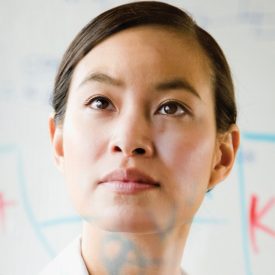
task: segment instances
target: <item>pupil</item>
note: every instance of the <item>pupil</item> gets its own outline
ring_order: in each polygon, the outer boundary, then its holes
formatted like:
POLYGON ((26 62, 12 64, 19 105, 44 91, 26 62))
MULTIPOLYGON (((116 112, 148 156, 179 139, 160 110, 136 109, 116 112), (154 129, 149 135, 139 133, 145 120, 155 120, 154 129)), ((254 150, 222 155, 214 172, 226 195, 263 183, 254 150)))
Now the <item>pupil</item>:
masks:
POLYGON ((106 100, 101 99, 97 99, 96 102, 96 107, 100 109, 105 109, 107 107, 108 103, 106 100))
POLYGON ((164 111, 168 114, 174 114, 176 112, 177 108, 178 107, 174 104, 168 104, 170 105, 165 105, 164 107, 164 111))

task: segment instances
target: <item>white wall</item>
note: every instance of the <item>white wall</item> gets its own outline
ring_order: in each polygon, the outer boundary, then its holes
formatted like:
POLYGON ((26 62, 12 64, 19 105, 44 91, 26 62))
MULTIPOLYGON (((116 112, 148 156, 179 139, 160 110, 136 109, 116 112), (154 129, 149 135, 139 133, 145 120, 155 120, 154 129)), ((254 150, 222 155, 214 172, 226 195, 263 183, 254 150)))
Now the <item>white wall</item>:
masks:
MULTIPOLYGON (((53 165, 47 130, 47 118, 50 110, 48 100, 57 66, 66 47, 78 31, 93 17, 105 9, 125 1, 60 0, 56 1, 26 0, 0 0, 0 59, 1 63, 0 78, 0 275, 23 275, 36 274, 60 249, 80 232, 80 222, 69 203, 63 179, 53 165)), ((275 2, 271 0, 189 0, 167 1, 189 10, 198 22, 214 36, 223 48, 231 65, 235 83, 240 113, 239 122, 242 132, 242 145, 238 161, 230 178, 207 196, 201 209, 196 218, 187 247, 183 264, 190 275, 236 275, 274 275, 275 235, 275 121, 275 2)))

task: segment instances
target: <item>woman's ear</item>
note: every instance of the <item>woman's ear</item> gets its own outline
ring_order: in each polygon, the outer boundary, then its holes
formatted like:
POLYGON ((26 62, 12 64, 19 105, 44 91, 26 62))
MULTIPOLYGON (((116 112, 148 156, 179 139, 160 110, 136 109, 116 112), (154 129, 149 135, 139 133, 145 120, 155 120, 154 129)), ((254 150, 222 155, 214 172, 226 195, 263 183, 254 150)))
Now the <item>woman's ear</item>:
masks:
POLYGON ((56 164, 59 169, 59 170, 63 171, 63 162, 64 158, 63 147, 63 130, 62 125, 57 125, 55 120, 54 119, 54 115, 51 115, 49 118, 48 124, 49 128, 50 138, 53 150, 54 155, 54 159, 56 164))
POLYGON ((240 141, 240 133, 237 125, 233 124, 228 131, 224 133, 218 134, 216 148, 214 156, 211 175, 208 187, 208 190, 212 189, 215 185, 224 180, 232 169, 236 156, 240 141))

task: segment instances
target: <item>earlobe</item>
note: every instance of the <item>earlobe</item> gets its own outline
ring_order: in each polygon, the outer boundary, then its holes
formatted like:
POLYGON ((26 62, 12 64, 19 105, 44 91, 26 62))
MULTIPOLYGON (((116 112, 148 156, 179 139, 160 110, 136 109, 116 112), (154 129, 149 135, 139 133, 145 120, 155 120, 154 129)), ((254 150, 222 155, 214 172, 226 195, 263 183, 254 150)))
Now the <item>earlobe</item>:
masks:
POLYGON ((57 166, 62 172, 63 170, 63 161, 64 157, 63 148, 63 130, 61 125, 57 125, 54 119, 53 115, 52 114, 49 118, 49 123, 48 121, 49 128, 50 138, 53 150, 54 155, 54 159, 57 166))
POLYGON ((235 161, 236 156, 240 141, 240 133, 238 127, 234 123, 229 129, 226 133, 219 134, 217 141, 217 145, 215 154, 210 181, 207 189, 212 189, 215 185, 222 181, 227 177, 231 170, 235 161))

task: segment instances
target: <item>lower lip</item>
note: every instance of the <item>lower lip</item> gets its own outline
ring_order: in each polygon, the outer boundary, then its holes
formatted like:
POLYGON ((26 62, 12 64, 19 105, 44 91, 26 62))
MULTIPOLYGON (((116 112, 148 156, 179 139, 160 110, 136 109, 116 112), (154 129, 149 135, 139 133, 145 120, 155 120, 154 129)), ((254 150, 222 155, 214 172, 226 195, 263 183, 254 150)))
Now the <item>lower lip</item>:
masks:
POLYGON ((103 187, 109 188, 108 189, 117 193, 124 194, 133 194, 158 188, 160 186, 156 184, 141 183, 139 182, 126 182, 116 181, 113 181, 109 182, 103 182, 99 184, 103 187))

